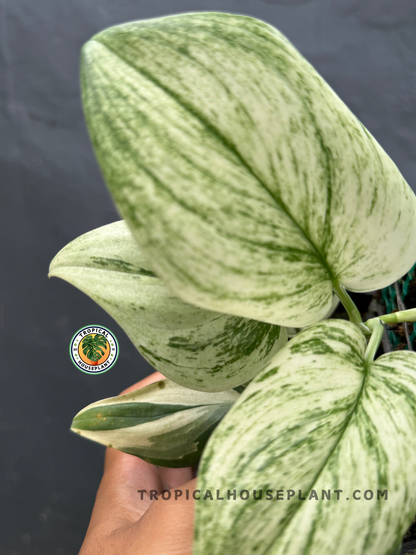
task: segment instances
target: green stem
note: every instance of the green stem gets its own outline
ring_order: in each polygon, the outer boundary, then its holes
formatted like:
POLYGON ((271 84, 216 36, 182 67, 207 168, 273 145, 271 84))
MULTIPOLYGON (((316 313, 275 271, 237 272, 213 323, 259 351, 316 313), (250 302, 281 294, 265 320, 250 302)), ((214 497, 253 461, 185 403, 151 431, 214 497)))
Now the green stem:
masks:
POLYGON ((339 299, 346 310, 348 314, 350 321, 358 325, 362 324, 362 319, 360 313, 357 308, 353 301, 347 292, 343 285, 339 284, 338 282, 334 282, 333 285, 335 291, 339 299))
POLYGON ((369 363, 373 362, 376 353, 378 349, 383 336, 384 328, 383 323, 377 318, 366 321, 372 331, 372 334, 367 346, 364 357, 365 362, 369 363))
MULTIPOLYGON (((408 310, 400 311, 384 315, 379 316, 376 318, 381 320, 385 323, 391 324, 392 323, 416 322, 416 309, 410 309, 408 310)), ((367 325, 370 320, 368 320, 367 325)))

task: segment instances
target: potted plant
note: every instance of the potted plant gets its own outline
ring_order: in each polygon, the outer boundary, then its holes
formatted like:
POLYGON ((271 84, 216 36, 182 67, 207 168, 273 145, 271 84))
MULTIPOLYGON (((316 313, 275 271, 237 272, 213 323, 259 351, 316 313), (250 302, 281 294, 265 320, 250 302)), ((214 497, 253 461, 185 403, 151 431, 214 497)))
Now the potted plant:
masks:
POLYGON ((416 355, 408 351, 391 352, 374 359, 386 324, 415 321, 415 310, 401 311, 363 321, 347 290, 361 292, 385 288, 409 271, 416 261, 416 197, 386 153, 328 85, 280 32, 255 18, 219 13, 194 13, 130 23, 104 30, 83 47, 81 70, 83 103, 89 131, 101 171, 123 220, 91 232, 70 243, 52 261, 50 275, 65 279, 92 297, 117 320, 145 358, 167 379, 127 395, 93 403, 75 417, 72 430, 157 464, 174 467, 198 465, 200 492, 215 492, 214 499, 202 496, 196 507, 194 554, 333 554, 380 555, 399 552, 401 540, 416 512, 416 355), (326 319, 338 299, 346 309, 350 320, 326 319), (288 342, 286 327, 294 335, 288 342))

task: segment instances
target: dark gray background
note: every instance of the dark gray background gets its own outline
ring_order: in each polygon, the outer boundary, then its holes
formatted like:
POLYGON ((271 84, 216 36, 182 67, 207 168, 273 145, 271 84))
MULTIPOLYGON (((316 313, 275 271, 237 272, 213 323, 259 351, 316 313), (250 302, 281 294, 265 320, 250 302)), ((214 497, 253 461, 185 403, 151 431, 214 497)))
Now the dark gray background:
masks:
POLYGON ((0 555, 72 555, 78 553, 86 528, 102 469, 103 449, 68 432, 72 416, 87 403, 115 394, 152 371, 119 328, 95 303, 64 282, 47 279, 48 264, 59 249, 82 233, 118 219, 95 162, 83 120, 78 79, 79 52, 83 43, 102 28, 126 21, 189 11, 225 11, 258 17, 276 26, 296 45, 387 150, 413 188, 416 184, 416 4, 414 0, 150 0, 0 0, 0 225, 1 229, 0 264, 0 455, 0 555), (90 324, 108 325, 119 338, 121 354, 115 367, 102 376, 88 376, 75 369, 68 356, 69 340, 80 327, 90 324))

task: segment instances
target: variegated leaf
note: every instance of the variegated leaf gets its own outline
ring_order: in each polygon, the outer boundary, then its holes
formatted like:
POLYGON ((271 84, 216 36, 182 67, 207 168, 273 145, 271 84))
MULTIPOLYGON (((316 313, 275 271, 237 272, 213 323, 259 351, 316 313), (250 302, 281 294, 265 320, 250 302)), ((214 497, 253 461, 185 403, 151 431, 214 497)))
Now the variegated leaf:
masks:
POLYGON ((240 395, 233 390, 216 393, 203 393, 190 390, 164 379, 127 394, 98 401, 81 410, 74 418, 71 429, 82 436, 102 444, 139 457, 153 464, 175 468, 193 466, 197 464, 207 440, 215 427, 240 395))
MULTIPOLYGON (((337 308, 339 304, 339 300, 336 294, 334 294, 333 297, 332 304, 329 311, 323 319, 327 319, 331 317, 337 308)), ((290 327, 286 328, 288 338, 292 338, 296 335, 301 332, 303 328, 293 328, 290 327)))
POLYGON ((144 253, 160 277, 181 299, 204 308, 292 327, 304 327, 323 318, 330 308, 333 288, 342 285, 355 292, 382 288, 402 276, 416 261, 416 197, 386 153, 327 84, 280 32, 263 22, 249 17, 219 13, 192 13, 124 24, 99 33, 83 47, 81 72, 84 110, 95 152, 113 198, 144 253))
POLYGON ((201 460, 198 487, 202 492, 219 490, 225 501, 198 501, 194 555, 249 555, 330 555, 338 551, 344 555, 388 555, 400 541, 416 512, 416 354, 408 351, 391 352, 370 363, 364 361, 365 337, 355 324, 341 320, 329 320, 310 327, 296 336, 250 384, 210 438, 201 460), (236 500, 227 500, 227 490, 237 490, 236 500), (249 490, 250 500, 240 500, 241 490, 249 490), (254 500, 253 490, 262 490, 263 500, 254 500), (266 498, 266 490, 271 490, 273 501, 266 498), (330 501, 323 494, 323 489, 331 494, 330 501))
POLYGON ((91 297, 118 322, 147 361, 163 374, 178 384, 201 391, 218 391, 231 389, 250 380, 265 367, 272 357, 287 341, 285 329, 273 325, 205 310, 185 303, 170 292, 156 276, 140 252, 125 223, 121 221, 100 228, 83 235, 69 244, 57 254, 50 266, 50 275, 64 279, 91 297))

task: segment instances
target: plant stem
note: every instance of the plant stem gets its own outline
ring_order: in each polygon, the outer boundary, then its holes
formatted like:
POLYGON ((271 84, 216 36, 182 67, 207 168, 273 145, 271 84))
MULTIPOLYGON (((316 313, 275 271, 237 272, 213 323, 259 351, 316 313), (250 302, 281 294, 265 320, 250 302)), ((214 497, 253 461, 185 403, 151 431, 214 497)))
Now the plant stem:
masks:
POLYGON ((416 310, 414 307, 413 309, 409 309, 379 316, 377 318, 371 319, 366 322, 367 326, 371 320, 379 319, 388 324, 397 323, 412 322, 416 322, 416 310))
POLYGON ((372 334, 366 349, 364 357, 365 362, 369 363, 373 362, 376 353, 380 344, 383 335, 384 329, 383 323, 377 318, 375 318, 368 321, 367 323, 372 331, 372 334))
MULTIPOLYGON (((386 353, 393 351, 392 350, 386 327, 384 330, 382 341, 383 352, 386 353)), ((369 309, 370 311, 370 306, 373 305, 374 311, 375 311, 377 316, 379 317, 384 314, 383 309, 383 308, 380 302, 381 301, 374 298, 373 299, 370 304, 369 309)))
POLYGON ((358 325, 362 324, 362 319, 359 311, 343 285, 339 284, 338 282, 334 282, 333 285, 335 291, 338 297, 348 314, 350 321, 358 325))

